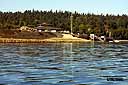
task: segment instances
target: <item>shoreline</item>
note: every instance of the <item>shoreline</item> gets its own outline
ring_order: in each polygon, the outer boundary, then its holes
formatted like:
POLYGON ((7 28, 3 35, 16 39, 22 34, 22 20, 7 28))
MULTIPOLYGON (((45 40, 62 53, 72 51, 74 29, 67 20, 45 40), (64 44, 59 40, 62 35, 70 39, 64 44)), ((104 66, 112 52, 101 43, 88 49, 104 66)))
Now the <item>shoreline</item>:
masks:
MULTIPOLYGON (((83 39, 79 38, 75 39, 69 38, 56 38, 42 39, 23 39, 9 38, 0 38, 0 43, 89 43, 93 41, 91 40, 83 39)), ((121 43, 128 43, 128 40, 118 40, 120 44, 121 43)), ((99 41, 94 41, 97 42, 101 42, 99 41)), ((104 41, 103 43, 105 43, 104 41)))
POLYGON ((91 42, 91 40, 81 39, 69 39, 57 38, 43 39, 22 39, 8 38, 0 38, 0 43, 84 43, 91 42))

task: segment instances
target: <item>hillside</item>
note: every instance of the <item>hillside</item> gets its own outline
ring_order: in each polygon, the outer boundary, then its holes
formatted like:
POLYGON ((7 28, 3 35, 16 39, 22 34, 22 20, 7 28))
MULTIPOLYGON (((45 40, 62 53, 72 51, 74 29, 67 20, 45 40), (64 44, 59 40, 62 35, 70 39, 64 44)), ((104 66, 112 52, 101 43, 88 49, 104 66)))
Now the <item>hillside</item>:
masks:
MULTIPOLYGON (((104 14, 98 15, 93 14, 87 13, 89 14, 80 13, 74 12, 76 13, 72 13, 73 17, 73 33, 77 33, 79 32, 81 34, 85 33, 88 34, 93 33, 97 35, 98 36, 104 35, 107 36, 109 35, 109 32, 111 32, 113 38, 114 37, 116 39, 128 39, 128 15, 107 15, 109 14, 103 15, 104 14)), ((0 29, 16 29, 23 26, 27 26, 35 28, 36 27, 40 24, 45 23, 52 25, 52 27, 62 28, 62 30, 69 30, 70 32, 70 20, 71 12, 65 11, 66 12, 61 11, 57 11, 53 12, 52 10, 50 11, 46 11, 30 10, 26 10, 26 11, 22 13, 23 12, 13 12, 15 13, 9 12, 0 12, 0 29)))
POLYGON ((46 32, 38 33, 40 32, 31 32, 25 31, 11 30, 0 30, 0 37, 3 38, 11 38, 24 39, 46 39, 56 37, 58 36, 54 33, 46 32))

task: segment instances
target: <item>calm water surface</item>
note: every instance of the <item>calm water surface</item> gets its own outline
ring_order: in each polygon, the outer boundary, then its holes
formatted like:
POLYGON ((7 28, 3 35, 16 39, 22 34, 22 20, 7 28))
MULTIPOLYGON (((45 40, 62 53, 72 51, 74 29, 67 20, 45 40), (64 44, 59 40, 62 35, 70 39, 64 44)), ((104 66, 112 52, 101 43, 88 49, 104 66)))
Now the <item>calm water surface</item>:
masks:
POLYGON ((88 44, 82 44, 62 43, 54 44, 56 43, 52 44, 44 44, 40 45, 34 44, 25 44, 19 45, 15 44, 0 44, 0 85, 128 85, 128 44, 96 44, 93 48, 90 43, 88 44))

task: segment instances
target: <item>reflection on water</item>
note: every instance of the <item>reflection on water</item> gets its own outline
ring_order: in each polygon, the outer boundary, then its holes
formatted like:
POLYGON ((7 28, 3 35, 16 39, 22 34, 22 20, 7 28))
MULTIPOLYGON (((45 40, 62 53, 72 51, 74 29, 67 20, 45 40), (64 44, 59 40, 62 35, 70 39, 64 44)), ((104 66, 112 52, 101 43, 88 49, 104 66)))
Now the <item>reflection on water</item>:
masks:
POLYGON ((91 44, 86 44, 80 43, 82 44, 76 43, 57 43, 51 44, 47 43, 49 44, 37 45, 36 44, 30 45, 25 44, 19 45, 15 44, 1 44, 0 47, 0 84, 3 85, 127 85, 128 79, 128 44, 97 44, 92 48, 91 44))

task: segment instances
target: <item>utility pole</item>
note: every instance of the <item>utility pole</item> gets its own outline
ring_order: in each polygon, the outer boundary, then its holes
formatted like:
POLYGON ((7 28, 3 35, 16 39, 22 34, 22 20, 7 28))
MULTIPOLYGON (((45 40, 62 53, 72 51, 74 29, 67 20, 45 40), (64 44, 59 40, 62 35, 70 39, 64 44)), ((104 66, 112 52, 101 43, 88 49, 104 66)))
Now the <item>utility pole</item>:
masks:
POLYGON ((71 12, 71 18, 70 16, 71 22, 71 34, 73 34, 72 30, 73 28, 73 16, 71 12))
POLYGON ((113 37, 111 36, 112 34, 110 31, 109 34, 109 38, 113 37))

